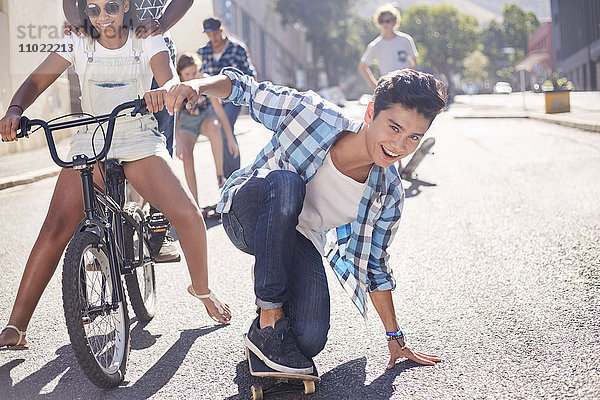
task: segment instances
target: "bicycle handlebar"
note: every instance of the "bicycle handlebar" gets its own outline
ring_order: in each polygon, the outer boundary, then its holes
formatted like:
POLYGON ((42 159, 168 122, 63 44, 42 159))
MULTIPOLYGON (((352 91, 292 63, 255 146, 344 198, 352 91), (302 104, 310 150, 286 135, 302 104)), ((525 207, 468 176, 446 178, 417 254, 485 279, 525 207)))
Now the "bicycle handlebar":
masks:
POLYGON ((95 117, 91 117, 70 121, 52 124, 40 119, 29 119, 24 116, 21 117, 17 137, 18 138, 28 137, 32 127, 38 126, 44 129, 51 156, 54 162, 61 167, 66 168, 74 168, 74 161, 67 162, 61 159, 58 154, 52 133, 53 131, 97 123, 100 124, 108 121, 108 126, 103 148, 97 155, 92 158, 84 160, 86 164, 93 164, 104 158, 110 149, 113 135, 116 118, 124 115, 117 115, 124 110, 133 108, 130 115, 134 116, 138 114, 147 115, 146 103, 144 99, 135 99, 135 100, 123 103, 115 107, 111 113, 95 117))

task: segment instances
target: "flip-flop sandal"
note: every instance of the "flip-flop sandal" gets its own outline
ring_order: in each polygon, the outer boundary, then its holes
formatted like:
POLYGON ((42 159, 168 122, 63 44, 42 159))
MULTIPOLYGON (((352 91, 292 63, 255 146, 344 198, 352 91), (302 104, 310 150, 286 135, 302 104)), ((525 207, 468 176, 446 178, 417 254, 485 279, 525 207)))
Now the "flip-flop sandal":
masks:
POLYGON ((5 345, 1 347, 0 346, 0 351, 7 350, 27 350, 29 346, 20 344, 26 334, 26 331, 22 331, 17 328, 16 326, 12 325, 7 325, 2 331, 2 332, 7 329, 11 329, 15 330, 18 334, 19 338, 16 344, 12 345, 5 345))
MULTIPOLYGON (((199 299, 204 299, 209 298, 215 306, 219 312, 219 313, 223 314, 224 310, 222 306, 220 304, 220 299, 217 298, 212 292, 212 291, 205 295, 200 295, 195 292, 192 285, 189 285, 187 289, 188 293, 195 297, 199 299)), ((217 322, 220 322, 218 318, 211 314, 208 308, 205 306, 207 312, 212 319, 217 322)))

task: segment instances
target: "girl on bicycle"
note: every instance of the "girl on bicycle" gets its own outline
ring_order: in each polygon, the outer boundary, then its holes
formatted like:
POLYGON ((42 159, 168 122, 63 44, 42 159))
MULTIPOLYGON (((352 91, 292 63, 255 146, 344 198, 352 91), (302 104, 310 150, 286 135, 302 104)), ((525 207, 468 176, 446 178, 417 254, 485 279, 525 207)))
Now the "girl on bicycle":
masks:
MULTIPOLYGON (((239 152, 233 133, 220 99, 213 97, 201 96, 198 102, 189 111, 186 107, 177 114, 177 124, 176 133, 177 147, 176 152, 178 157, 183 161, 186 180, 189 188, 196 202, 198 202, 196 177, 195 173, 193 152, 197 139, 200 134, 207 136, 210 142, 216 169, 217 181, 220 189, 226 181, 223 171, 223 155, 221 130, 222 126, 226 133, 228 150, 235 159, 239 152)), ((177 65, 177 72, 181 81, 187 81, 198 78, 199 63, 194 54, 184 54, 179 59, 177 65)))
MULTIPOLYGON (((0 134, 4 141, 15 141, 21 114, 72 64, 81 84, 82 111, 94 115, 107 114, 117 105, 142 95, 151 104, 153 95, 149 94, 153 74, 159 85, 168 87, 179 81, 171 69, 168 50, 161 35, 141 39, 135 38, 135 11, 128 0, 79 0, 78 5, 80 14, 88 29, 88 36, 67 36, 61 40, 59 48, 67 51, 51 53, 29 76, 14 95, 5 115, 0 121, 0 134)), ((163 136, 158 132, 155 118, 150 114, 142 116, 123 117, 116 123, 112 147, 107 157, 120 160, 131 185, 146 199, 163 211, 176 230, 185 255, 191 279, 188 292, 201 300, 210 316, 222 323, 228 322, 231 317, 230 308, 211 293, 208 283, 206 228, 200 212, 193 198, 173 172, 163 136)), ((56 268, 63 251, 83 216, 83 201, 79 173, 72 169, 63 169, 59 175, 45 220, 27 262, 7 327, 0 333, 0 349, 26 349, 25 331, 37 304, 56 268)), ((79 130, 72 138, 68 159, 78 154, 85 154, 91 157, 103 146, 102 134, 93 135, 94 127, 79 130)), ((94 182, 103 188, 103 182, 99 173, 94 173, 94 182)))

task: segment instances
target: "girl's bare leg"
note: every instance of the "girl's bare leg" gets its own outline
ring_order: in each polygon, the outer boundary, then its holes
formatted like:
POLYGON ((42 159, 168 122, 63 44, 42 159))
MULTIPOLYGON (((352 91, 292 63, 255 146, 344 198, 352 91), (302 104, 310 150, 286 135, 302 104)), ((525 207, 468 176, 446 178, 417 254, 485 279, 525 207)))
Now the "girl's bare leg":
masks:
MULTIPOLYGON (((169 161, 159 156, 152 156, 123 165, 129 181, 145 199, 162 211, 177 232, 186 260, 195 294, 209 294, 206 229, 201 213, 190 192, 186 190, 180 181, 174 173, 169 161)), ((227 322, 231 315, 227 306, 223 304, 225 311, 221 314, 212 302, 202 299, 210 314, 218 318, 220 322, 227 322)))
POLYGON ((201 132, 208 138, 210 142, 214 160, 215 164, 216 173, 217 177, 223 176, 223 140, 221 134, 220 125, 216 117, 207 117, 203 122, 201 128, 201 132))
POLYGON ((183 130, 178 130, 176 135, 177 145, 177 156, 182 159, 184 166, 184 171, 187 184, 193 197, 197 205, 198 201, 197 182, 196 177, 193 152, 197 138, 196 134, 183 130))
MULTIPOLYGON (((80 174, 72 169, 63 169, 59 175, 46 217, 26 264, 8 324, 14 325, 22 331, 26 330, 35 309, 42 294, 55 271, 61 256, 66 246, 72 237, 77 226, 83 217, 83 204, 80 174)), ((10 328, 0 334, 0 346, 15 344, 18 339, 18 333, 10 328)), ((96 184, 103 186, 98 174, 94 173, 96 184)))

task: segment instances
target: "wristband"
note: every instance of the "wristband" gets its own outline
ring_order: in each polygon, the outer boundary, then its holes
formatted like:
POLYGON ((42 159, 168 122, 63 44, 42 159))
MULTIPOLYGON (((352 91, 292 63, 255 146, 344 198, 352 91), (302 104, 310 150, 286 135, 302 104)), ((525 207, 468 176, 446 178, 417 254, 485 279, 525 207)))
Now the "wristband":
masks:
POLYGON ((9 106, 8 109, 12 107, 16 107, 20 109, 22 113, 24 113, 24 109, 19 105, 17 104, 13 104, 9 106))
POLYGON ((397 336, 403 336, 403 332, 400 330, 393 332, 386 332, 386 336, 396 337, 397 336))

